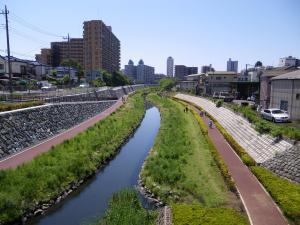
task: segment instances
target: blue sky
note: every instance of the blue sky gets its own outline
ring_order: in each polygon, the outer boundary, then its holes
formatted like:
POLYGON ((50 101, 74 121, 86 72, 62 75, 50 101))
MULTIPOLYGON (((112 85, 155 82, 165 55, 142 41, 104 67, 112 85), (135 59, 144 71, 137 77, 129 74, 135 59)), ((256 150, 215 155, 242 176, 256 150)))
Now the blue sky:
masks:
MULTIPOLYGON (((142 58, 147 65, 155 66, 157 72, 166 73, 166 58, 171 55, 175 60, 175 64, 184 64, 190 66, 199 66, 211 64, 218 70, 226 70, 226 62, 229 57, 239 61, 239 70, 245 67, 245 63, 254 64, 257 60, 261 60, 263 64, 276 66, 280 57, 291 55, 300 58, 300 0, 146 0, 90 0, 80 1, 54 0, 48 1, 28 0, 24 1, 16 0, 0 0, 0 8, 3 10, 5 3, 10 11, 9 18, 11 30, 11 49, 16 57, 33 58, 35 53, 39 53, 39 47, 50 47, 49 42, 62 40, 60 36, 66 36, 69 32, 71 37, 82 37, 83 20, 100 19, 112 27, 113 31, 121 42, 121 68, 131 59, 136 63, 142 58), (35 31, 36 27, 45 30, 54 36, 35 31), (34 30, 26 28, 35 25, 34 30)), ((2 24, 6 23, 2 14, 0 20, 0 54, 4 56, 6 47, 5 31, 2 24)))

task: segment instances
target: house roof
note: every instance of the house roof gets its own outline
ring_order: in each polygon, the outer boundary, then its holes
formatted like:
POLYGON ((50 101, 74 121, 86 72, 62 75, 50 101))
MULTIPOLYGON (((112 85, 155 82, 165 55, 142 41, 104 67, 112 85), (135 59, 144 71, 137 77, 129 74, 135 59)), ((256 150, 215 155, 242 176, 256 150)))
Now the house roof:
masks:
POLYGON ((215 71, 213 72, 207 72, 208 75, 237 75, 237 73, 236 72, 228 71, 215 71))
POLYGON ((291 72, 297 70, 297 68, 293 66, 286 66, 282 67, 277 67, 275 68, 262 70, 263 73, 262 76, 267 77, 273 77, 288 73, 289 72, 291 72))
POLYGON ((275 76, 277 77, 272 78, 272 80, 293 80, 298 79, 296 80, 300 79, 300 71, 298 68, 298 70, 287 73, 281 75, 275 76))

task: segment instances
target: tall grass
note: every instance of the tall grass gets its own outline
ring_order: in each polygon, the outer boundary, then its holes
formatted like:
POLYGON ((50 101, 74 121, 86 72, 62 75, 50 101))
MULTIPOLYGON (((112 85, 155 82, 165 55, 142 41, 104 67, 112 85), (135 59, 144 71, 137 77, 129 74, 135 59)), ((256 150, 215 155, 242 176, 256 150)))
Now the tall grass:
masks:
POLYGON ((155 224, 156 215, 157 213, 153 211, 148 211, 143 208, 141 204, 136 190, 125 189, 113 195, 112 199, 110 200, 109 207, 104 217, 100 222, 94 224, 105 225, 150 225, 155 224))
POLYGON ((19 220, 23 214, 35 208, 37 204, 47 202, 57 196, 72 185, 73 183, 82 179, 93 173, 111 157, 116 153, 118 149, 130 134, 133 132, 140 122, 145 112, 144 104, 144 100, 140 93, 129 98, 128 102, 114 113, 108 117, 74 138, 66 141, 28 163, 13 170, 0 171, 0 224, 3 223, 19 220))
POLYGON ((0 112, 8 111, 18 109, 31 107, 41 105, 44 103, 40 101, 31 101, 33 102, 29 102, 13 103, 0 103, 0 112))
POLYGON ((225 204, 227 200, 227 188, 209 149, 208 143, 203 135, 199 126, 195 118, 191 112, 185 113, 182 105, 170 99, 153 94, 149 94, 149 100, 159 107, 162 117, 161 126, 152 151, 147 159, 143 170, 141 174, 144 184, 154 193, 167 202, 177 201, 192 202, 197 202, 207 206, 217 206, 225 204))

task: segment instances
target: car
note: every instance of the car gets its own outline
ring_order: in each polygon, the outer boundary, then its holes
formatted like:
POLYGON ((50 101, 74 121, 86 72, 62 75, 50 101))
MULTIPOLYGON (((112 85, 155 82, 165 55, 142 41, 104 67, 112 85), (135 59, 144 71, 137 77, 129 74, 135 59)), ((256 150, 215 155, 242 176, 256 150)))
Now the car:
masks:
POLYGON ((89 87, 89 84, 87 83, 83 83, 78 86, 81 88, 85 88, 89 87))
POLYGON ((213 94, 213 98, 219 98, 219 92, 214 92, 213 94))
POLYGON ((220 92, 219 95, 219 99, 223 99, 225 103, 226 102, 230 102, 233 101, 234 98, 233 95, 229 94, 231 93, 225 92, 220 92))
POLYGON ((269 120, 275 122, 288 122, 290 119, 290 117, 287 111, 284 111, 280 109, 275 108, 271 108, 269 109, 265 109, 261 111, 261 117, 267 120, 269 120))
POLYGON ((50 85, 45 85, 41 87, 41 90, 44 91, 52 91, 57 90, 57 87, 55 85, 49 84, 50 85))

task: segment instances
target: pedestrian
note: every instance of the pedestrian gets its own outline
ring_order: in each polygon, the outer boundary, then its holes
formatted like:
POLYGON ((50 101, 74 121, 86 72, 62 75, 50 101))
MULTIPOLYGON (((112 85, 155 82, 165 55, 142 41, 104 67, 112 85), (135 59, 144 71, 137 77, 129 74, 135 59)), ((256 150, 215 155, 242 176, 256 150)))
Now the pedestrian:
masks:
POLYGON ((188 108, 186 106, 185 108, 185 112, 188 112, 188 108))
POLYGON ((210 118, 209 123, 209 128, 213 128, 213 122, 210 118))
POLYGON ((202 118, 204 114, 202 110, 200 111, 200 115, 202 118))

